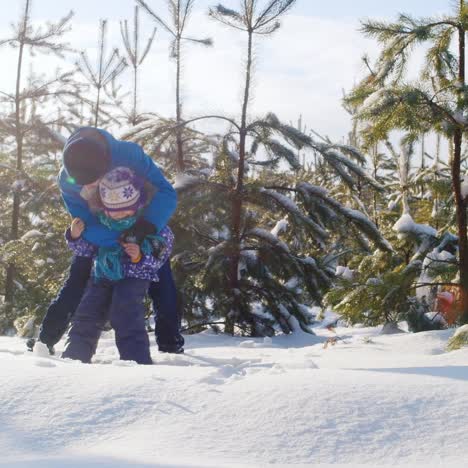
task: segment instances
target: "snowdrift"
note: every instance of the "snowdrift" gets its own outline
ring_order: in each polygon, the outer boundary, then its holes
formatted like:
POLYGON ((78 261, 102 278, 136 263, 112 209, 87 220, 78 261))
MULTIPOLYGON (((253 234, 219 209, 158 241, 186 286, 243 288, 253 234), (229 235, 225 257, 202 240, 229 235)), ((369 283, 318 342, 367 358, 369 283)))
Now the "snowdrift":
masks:
POLYGON ((309 466, 366 465, 466 467, 468 448, 466 442, 466 416, 468 412, 468 349, 446 353, 445 346, 453 331, 378 336, 378 329, 336 329, 340 339, 324 349, 324 340, 334 334, 322 328, 316 337, 300 333, 263 340, 234 338, 208 333, 187 337, 186 355, 160 354, 153 348, 155 366, 139 366, 118 361, 111 332, 102 339, 94 365, 87 365, 27 353, 22 338, 0 337, 0 436, 1 466, 45 468, 80 467, 123 467, 264 466, 270 464, 303 464, 309 466))

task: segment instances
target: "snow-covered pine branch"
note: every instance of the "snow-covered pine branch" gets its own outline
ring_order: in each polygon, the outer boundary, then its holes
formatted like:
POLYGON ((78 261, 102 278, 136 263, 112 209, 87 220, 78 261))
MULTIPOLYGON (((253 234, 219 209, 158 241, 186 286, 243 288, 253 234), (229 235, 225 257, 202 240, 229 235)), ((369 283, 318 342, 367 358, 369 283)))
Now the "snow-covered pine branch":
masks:
POLYGON ((369 218, 359 211, 345 207, 337 201, 330 197, 327 190, 322 187, 315 186, 306 182, 300 182, 296 187, 306 203, 310 202, 311 198, 317 198, 341 215, 353 224, 360 230, 382 250, 392 251, 393 249, 389 242, 384 238, 379 230, 373 222, 369 218))
POLYGON ((323 245, 328 236, 327 231, 306 215, 303 212, 292 199, 274 190, 262 188, 258 191, 272 200, 292 216, 300 220, 308 226, 314 233, 317 237, 318 242, 323 245))

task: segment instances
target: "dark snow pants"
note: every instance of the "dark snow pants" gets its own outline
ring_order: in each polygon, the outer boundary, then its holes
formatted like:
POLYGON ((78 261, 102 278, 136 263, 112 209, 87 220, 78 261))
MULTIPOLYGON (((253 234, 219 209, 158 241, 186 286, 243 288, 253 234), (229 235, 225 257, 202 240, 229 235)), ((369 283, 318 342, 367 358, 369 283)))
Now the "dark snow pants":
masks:
MULTIPOLYGON (((54 301, 50 304, 41 326, 39 337, 41 342, 53 346, 59 341, 68 328, 71 319, 79 305, 89 280, 93 259, 84 257, 73 257, 68 278, 54 301)), ((150 284, 149 293, 152 300, 156 326, 155 334, 159 349, 162 351, 175 352, 184 345, 184 339, 180 332, 180 319, 178 315, 177 298, 177 293, 170 265, 169 259, 158 272, 160 282, 150 284)))
POLYGON ((115 339, 121 360, 128 360, 135 361, 140 364, 152 364, 148 334, 146 330, 144 300, 151 281, 133 278, 126 278, 119 281, 98 280, 90 279, 82 300, 73 318, 66 345, 62 357, 78 360, 90 364, 92 357, 95 353, 100 335, 109 320, 115 332, 115 339))
POLYGON ((40 328, 39 340, 44 343, 50 346, 54 346, 61 338, 66 331, 70 323, 71 318, 80 304, 90 276, 92 265, 92 258, 76 256, 74 255, 70 268, 68 277, 63 286, 56 297, 49 306, 40 328))
POLYGON ((184 339, 180 332, 181 318, 178 313, 177 294, 176 286, 173 277, 169 260, 158 270, 159 282, 151 282, 149 290, 149 294, 152 300, 155 317, 155 332, 157 345, 160 351, 171 352, 177 352, 184 344, 184 339))

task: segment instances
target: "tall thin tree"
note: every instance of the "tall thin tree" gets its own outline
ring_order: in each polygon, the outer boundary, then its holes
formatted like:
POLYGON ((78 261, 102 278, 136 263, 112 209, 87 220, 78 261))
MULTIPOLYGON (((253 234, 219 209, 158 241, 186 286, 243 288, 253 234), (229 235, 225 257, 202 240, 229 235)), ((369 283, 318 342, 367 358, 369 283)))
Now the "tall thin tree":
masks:
POLYGON ((137 3, 172 37, 171 46, 171 55, 176 63, 176 116, 177 130, 176 134, 177 152, 177 170, 182 173, 185 169, 185 165, 183 141, 183 127, 179 125, 183 122, 183 102, 181 94, 182 69, 183 59, 182 55, 183 43, 187 42, 211 46, 213 41, 209 38, 200 39, 186 36, 185 32, 188 25, 188 21, 196 0, 167 0, 169 11, 171 16, 170 20, 172 24, 168 23, 158 14, 143 0, 136 0, 137 3))
POLYGON ((127 54, 127 58, 133 69, 133 104, 130 119, 131 124, 134 125, 137 123, 137 118, 138 114, 137 110, 138 100, 138 73, 139 69, 149 52, 153 43, 158 28, 154 28, 152 33, 147 42, 142 52, 140 49, 140 34, 139 11, 139 7, 135 5, 134 17, 133 44, 130 33, 127 20, 120 22, 121 35, 127 54))
MULTIPOLYGON (((364 213, 345 207, 331 196, 326 189, 297 181, 294 175, 301 167, 297 150, 305 148, 318 152, 335 177, 348 186, 355 186, 358 179, 381 190, 381 186, 363 171, 364 156, 355 148, 326 141, 316 141, 293 126, 282 123, 274 113, 253 120, 249 114, 254 34, 269 34, 279 27, 277 19, 294 2, 271 2, 258 14, 258 2, 252 1, 247 6, 255 12, 245 26, 239 13, 241 27, 233 26, 250 32, 244 94, 240 116, 234 119, 221 115, 206 115, 182 121, 181 128, 205 119, 216 119, 231 124, 226 133, 220 136, 210 171, 199 171, 176 179, 182 215, 176 224, 181 234, 199 239, 202 244, 196 249, 186 248, 177 255, 177 270, 186 302, 188 311, 195 309, 206 318, 226 318, 225 331, 229 333, 240 330, 248 334, 274 333, 275 323, 287 334, 295 328, 295 319, 307 331, 310 318, 301 306, 298 290, 287 289, 291 276, 300 279, 312 299, 319 303, 324 288, 330 286, 330 274, 318 259, 324 251, 318 248, 316 260, 310 257, 312 250, 295 249, 307 235, 313 245, 323 247, 329 237, 327 227, 333 224, 335 231, 338 217, 344 221, 338 225, 357 234, 367 250, 371 239, 380 249, 392 249, 364 213), (290 246, 279 238, 290 221, 294 227, 289 234, 290 246), (274 170, 283 162, 292 170, 277 176, 274 170), (255 312, 255 303, 265 308, 265 316, 255 312), (251 168, 256 166, 266 168, 253 177, 251 168)), ((154 136, 168 134, 178 128, 161 122, 161 127, 153 131, 154 136)), ((219 5, 210 11, 225 24, 224 13, 233 11, 219 5)))
POLYGON ((117 48, 114 48, 108 58, 106 58, 107 21, 106 19, 100 21, 100 28, 98 48, 99 52, 97 70, 94 70, 85 50, 80 53, 80 59, 76 64, 79 70, 90 84, 96 88, 97 93, 94 108, 94 126, 97 127, 99 123, 101 102, 101 94, 104 88, 118 77, 124 70, 128 66, 125 58, 121 57, 117 48))
POLYGON ((455 10, 452 15, 433 18, 415 18, 402 13, 395 22, 374 21, 370 20, 363 22, 362 30, 366 35, 376 38, 383 48, 374 70, 353 90, 348 99, 361 106, 359 117, 370 124, 370 133, 379 138, 392 129, 397 128, 421 134, 432 129, 446 135, 449 139, 451 173, 456 215, 456 227, 459 244, 459 275, 464 301, 462 323, 468 323, 468 246, 467 223, 467 200, 463 197, 461 185, 462 153, 464 135, 468 128, 468 123, 465 116, 468 109, 468 102, 466 98, 466 84, 465 41, 468 24, 468 6, 465 0, 457 0, 455 10), (411 53, 417 45, 428 45, 425 62, 419 82, 409 82, 405 74, 411 53))
MULTIPOLYGON (((14 28, 14 35, 10 38, 0 41, 0 46, 7 44, 18 49, 15 91, 12 101, 14 110, 14 132, 16 148, 16 173, 20 175, 23 171, 24 149, 24 137, 27 130, 23 124, 23 119, 25 112, 25 100, 31 97, 29 93, 22 91, 23 71, 26 50, 29 46, 31 51, 38 51, 42 53, 54 53, 60 56, 68 49, 67 45, 59 41, 68 30, 73 13, 71 12, 56 23, 49 23, 46 27, 40 26, 36 27, 32 26, 31 16, 32 0, 25 0, 21 19, 14 28)), ((15 190, 13 196, 13 206, 11 220, 11 228, 10 239, 15 240, 19 237, 20 204, 21 200, 20 191, 15 190)), ((5 286, 5 301, 10 303, 13 298, 15 269, 13 264, 8 264, 5 286)), ((35 89, 36 94, 40 94, 40 88, 35 89)))
MULTIPOLYGON (((245 76, 239 133, 239 158, 236 188, 232 203, 232 228, 233 246, 239 246, 241 238, 241 225, 243 205, 243 196, 246 154, 248 109, 252 84, 254 36, 259 35, 267 36, 276 31, 280 26, 278 18, 293 6, 296 0, 271 0, 260 10, 255 0, 240 1, 240 11, 233 10, 220 5, 209 9, 209 13, 212 18, 232 28, 245 32, 247 36, 247 42, 245 76)), ((240 257, 240 252, 236 248, 231 255, 229 278, 232 290, 238 289, 238 273, 240 257)), ((232 332, 233 324, 229 324, 228 332, 232 332)))

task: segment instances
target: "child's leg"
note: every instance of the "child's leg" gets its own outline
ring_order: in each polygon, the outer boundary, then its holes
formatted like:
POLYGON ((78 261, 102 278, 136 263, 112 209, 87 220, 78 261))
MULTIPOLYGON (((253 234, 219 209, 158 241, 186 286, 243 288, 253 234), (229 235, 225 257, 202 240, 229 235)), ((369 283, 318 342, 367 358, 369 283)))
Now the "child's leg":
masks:
POLYGON ((62 355, 63 358, 69 358, 79 360, 85 363, 90 363, 93 356, 95 354, 99 337, 108 317, 108 312, 112 296, 113 283, 103 280, 96 282, 91 278, 82 300, 75 314, 72 319, 72 325, 69 332, 65 350, 62 355))
POLYGON ((116 343, 122 360, 133 360, 140 364, 152 364, 150 349, 149 340, 145 325, 145 313, 143 301, 146 295, 149 285, 149 281, 133 278, 126 278, 115 283, 112 298, 112 303, 110 307, 110 318, 111 324, 115 331, 116 343))

